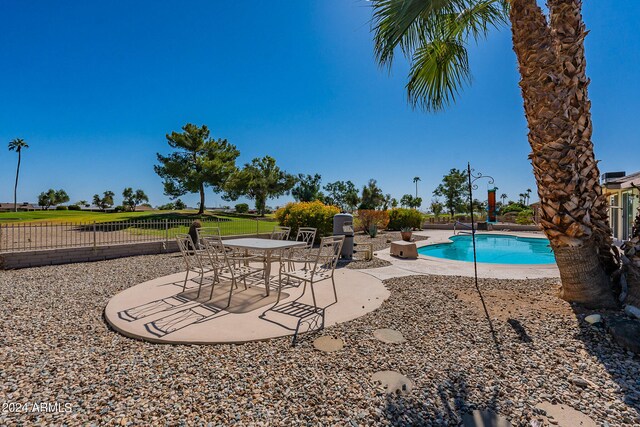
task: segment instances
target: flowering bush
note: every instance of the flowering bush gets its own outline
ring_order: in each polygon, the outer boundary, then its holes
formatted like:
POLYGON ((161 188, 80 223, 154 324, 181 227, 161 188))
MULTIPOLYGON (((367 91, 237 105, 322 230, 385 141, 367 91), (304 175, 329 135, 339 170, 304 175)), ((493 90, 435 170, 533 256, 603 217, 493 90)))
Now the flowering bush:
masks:
POLYGON ((389 216, 388 211, 374 210, 358 210, 357 215, 357 220, 354 221, 354 225, 357 231, 364 231, 373 237, 377 231, 377 229, 384 229, 389 222, 389 216))
POLYGON ((316 238, 318 241, 320 237, 333 234, 333 217, 340 213, 340 209, 334 206, 326 205, 319 201, 307 202, 289 203, 275 212, 275 217, 282 226, 291 227, 291 236, 296 236, 297 232, 300 227, 310 227, 317 228, 316 238))

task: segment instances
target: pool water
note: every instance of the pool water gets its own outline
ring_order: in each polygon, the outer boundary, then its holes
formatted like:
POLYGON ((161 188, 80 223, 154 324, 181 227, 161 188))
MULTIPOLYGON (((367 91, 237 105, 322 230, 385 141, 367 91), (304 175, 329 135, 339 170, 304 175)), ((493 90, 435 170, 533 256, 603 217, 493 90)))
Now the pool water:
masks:
MULTIPOLYGON (((503 235, 476 234, 476 249, 477 261, 481 263, 506 264, 548 264, 555 263, 555 257, 546 238, 532 238, 503 235)), ((454 243, 445 243, 425 246, 418 248, 418 254, 460 261, 473 261, 472 235, 457 235, 449 238, 454 243)))

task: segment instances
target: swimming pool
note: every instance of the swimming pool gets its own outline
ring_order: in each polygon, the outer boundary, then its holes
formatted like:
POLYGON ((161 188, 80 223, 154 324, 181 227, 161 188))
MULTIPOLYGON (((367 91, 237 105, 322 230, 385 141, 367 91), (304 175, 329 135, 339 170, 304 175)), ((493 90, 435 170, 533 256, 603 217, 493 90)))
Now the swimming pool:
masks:
MULTIPOLYGON (((481 234, 476 234, 476 249, 477 261, 481 263, 504 264, 551 264, 556 262, 547 238, 534 238, 505 235, 481 234)), ((418 248, 418 254, 460 261, 473 261, 472 235, 457 235, 449 238, 454 243, 445 243, 425 246, 418 248)))

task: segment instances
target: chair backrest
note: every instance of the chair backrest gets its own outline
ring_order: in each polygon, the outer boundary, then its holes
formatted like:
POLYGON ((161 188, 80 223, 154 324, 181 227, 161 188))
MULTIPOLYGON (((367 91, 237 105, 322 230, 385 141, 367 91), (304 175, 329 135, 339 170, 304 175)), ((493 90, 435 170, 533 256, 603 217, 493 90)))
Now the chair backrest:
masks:
POLYGON ((193 249, 195 247, 192 239, 189 234, 176 234, 176 240, 180 251, 186 264, 187 270, 199 269, 203 269, 204 267, 201 256, 201 252, 193 249))
POLYGON ((341 235, 339 236, 327 236, 322 238, 317 253, 314 269, 314 273, 322 273, 332 276, 340 256, 345 236, 341 235))
POLYGON ((202 244, 209 257, 211 264, 218 269, 222 267, 228 269, 231 274, 234 275, 233 263, 230 262, 226 248, 220 235, 210 234, 202 237, 202 244))
POLYGON ((195 229, 198 237, 198 246, 203 249, 205 248, 204 242, 202 240, 207 238, 211 236, 221 236, 219 227, 203 227, 195 229))
POLYGON ((276 226, 272 232, 270 238, 272 240, 288 240, 291 229, 290 227, 278 226, 276 226))
POLYGON ((300 227, 298 230, 296 241, 302 241, 306 243, 306 248, 312 248, 315 238, 317 232, 317 228, 307 227, 300 227))

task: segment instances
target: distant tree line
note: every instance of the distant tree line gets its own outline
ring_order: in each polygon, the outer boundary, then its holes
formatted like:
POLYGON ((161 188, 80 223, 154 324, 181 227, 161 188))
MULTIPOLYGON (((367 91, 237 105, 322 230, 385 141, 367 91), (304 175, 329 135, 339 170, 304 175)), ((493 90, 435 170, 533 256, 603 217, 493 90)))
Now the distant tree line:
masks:
MULTIPOLYGON (((322 186, 320 174, 310 175, 300 174, 296 176, 281 169, 274 158, 269 156, 255 158, 241 167, 235 166, 240 151, 225 139, 213 139, 206 125, 200 126, 188 124, 182 127, 182 132, 174 132, 166 135, 167 144, 174 150, 168 155, 157 153, 158 164, 153 167, 163 181, 165 195, 176 198, 192 192, 200 195, 199 213, 203 213, 205 208, 205 189, 210 188, 217 193, 222 193, 223 200, 232 201, 245 197, 254 201, 256 210, 261 215, 265 215, 267 199, 290 194, 298 201, 312 201, 319 200, 338 207, 343 211, 352 211, 356 209, 385 209, 399 205, 397 200, 382 192, 375 180, 371 179, 359 192, 352 181, 335 181, 322 186)), ((421 205, 421 198, 404 195, 405 206, 417 208, 421 205)), ((237 211, 245 211, 244 204, 237 204, 237 211)))

